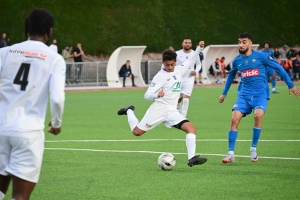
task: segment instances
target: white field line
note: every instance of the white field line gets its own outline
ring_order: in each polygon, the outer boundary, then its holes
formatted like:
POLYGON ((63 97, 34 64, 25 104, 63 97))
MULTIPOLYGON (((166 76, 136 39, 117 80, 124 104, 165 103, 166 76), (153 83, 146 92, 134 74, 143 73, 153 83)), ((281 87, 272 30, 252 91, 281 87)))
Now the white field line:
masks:
MULTIPOLYGON (((51 143, 51 142, 55 143, 64 142, 140 142, 159 141, 185 141, 185 139, 135 139, 129 140, 123 139, 125 140, 46 140, 45 142, 51 143)), ((210 142, 226 142, 229 140, 225 139, 199 139, 195 141, 210 142)), ((259 142, 300 142, 300 140, 259 140, 259 142)), ((237 142, 250 142, 253 140, 237 140, 237 142)))
MULTIPOLYGON (((45 150, 51 150, 70 151, 81 151, 98 152, 102 152, 121 153, 143 153, 156 154, 160 154, 164 152, 146 151, 142 151, 124 150, 109 150, 91 149, 85 149, 67 148, 45 148, 45 150)), ((281 157, 273 157, 263 156, 259 156, 259 158, 265 159, 269 159, 286 160, 300 160, 300 158, 281 157)), ((199 155, 212 156, 218 156, 222 157, 226 155, 222 154, 208 154, 202 153, 199 155)), ((239 155, 235 155, 235 157, 249 158, 250 156, 239 155)), ((176 155, 184 155, 187 153, 173 153, 172 151, 172 154, 176 155)))

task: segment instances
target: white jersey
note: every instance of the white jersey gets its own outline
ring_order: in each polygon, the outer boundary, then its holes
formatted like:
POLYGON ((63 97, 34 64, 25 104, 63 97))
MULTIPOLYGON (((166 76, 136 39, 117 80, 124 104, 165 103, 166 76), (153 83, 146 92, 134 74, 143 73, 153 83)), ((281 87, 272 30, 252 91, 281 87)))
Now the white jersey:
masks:
MULTIPOLYGON (((192 81, 190 82, 194 83, 194 76, 191 75, 191 71, 194 71, 199 72, 201 68, 200 56, 199 58, 199 56, 195 59, 194 63, 191 63, 188 69, 183 75, 182 77, 183 79, 183 84, 185 84, 185 82, 192 81), (196 69, 194 69, 194 65, 196 64, 196 69)), ((176 61, 176 65, 181 65, 183 63, 193 54, 194 50, 190 50, 192 51, 189 53, 185 53, 182 48, 181 50, 176 51, 177 56, 176 61)))
POLYGON ((155 75, 144 97, 149 100, 153 99, 157 102, 159 102, 170 106, 177 107, 178 100, 180 96, 181 89, 182 83, 182 78, 183 74, 189 71, 190 66, 194 64, 197 57, 198 58, 199 58, 200 48, 199 46, 196 51, 192 51, 195 53, 190 54, 189 58, 182 64, 180 65, 176 65, 173 72, 168 72, 162 69, 155 75), (158 98, 158 92, 161 91, 162 89, 165 93, 163 97, 158 98))
POLYGON ((58 53, 58 49, 57 45, 51 44, 49 47, 54 51, 58 53))
POLYGON ((56 128, 61 127, 64 103, 65 69, 66 64, 62 56, 52 50, 42 42, 30 40, 4 48, 0 49, 0 135, 16 135, 32 131, 43 130, 47 107, 48 99, 48 94, 50 91, 50 102, 52 117, 52 126, 56 128))

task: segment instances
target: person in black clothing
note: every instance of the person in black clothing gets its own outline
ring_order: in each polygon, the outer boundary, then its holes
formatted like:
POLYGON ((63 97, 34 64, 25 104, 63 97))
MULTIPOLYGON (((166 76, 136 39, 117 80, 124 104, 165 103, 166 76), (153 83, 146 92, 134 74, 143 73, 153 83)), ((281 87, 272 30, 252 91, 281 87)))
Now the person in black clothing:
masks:
POLYGON ((124 65, 123 64, 119 71, 119 76, 122 77, 123 77, 123 87, 126 87, 125 84, 126 77, 130 77, 132 80, 132 86, 135 87, 137 86, 134 83, 134 74, 133 76, 131 69, 130 62, 128 59, 124 65))
POLYGON ((7 33, 3 32, 0 39, 0 48, 2 48, 8 46, 8 40, 6 40, 6 34, 7 33))
MULTIPOLYGON (((81 43, 78 43, 76 48, 73 49, 73 54, 74 62, 83 62, 82 57, 84 54, 83 49, 82 51, 81 43)), ((82 64, 76 64, 75 66, 77 69, 77 76, 75 77, 75 81, 79 81, 80 79, 82 68, 82 64)))

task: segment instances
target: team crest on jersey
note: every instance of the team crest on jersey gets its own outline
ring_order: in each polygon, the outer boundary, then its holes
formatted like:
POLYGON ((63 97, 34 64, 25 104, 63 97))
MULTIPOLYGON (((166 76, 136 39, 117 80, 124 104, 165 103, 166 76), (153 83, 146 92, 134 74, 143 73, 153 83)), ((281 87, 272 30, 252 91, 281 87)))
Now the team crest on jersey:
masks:
POLYGON ((245 60, 245 65, 248 65, 248 60, 245 60))
POLYGON ((254 68, 256 69, 246 70, 242 71, 241 74, 242 78, 246 78, 254 76, 258 76, 259 75, 259 71, 258 68, 254 68))
POLYGON ((175 75, 173 76, 174 80, 178 80, 177 79, 175 75))
POLYGON ((254 59, 252 59, 252 63, 255 63, 257 61, 254 59))
POLYGON ((181 90, 181 82, 175 82, 172 87, 172 92, 180 92, 181 90))
POLYGON ((151 83, 149 87, 155 87, 156 83, 152 82, 151 83))

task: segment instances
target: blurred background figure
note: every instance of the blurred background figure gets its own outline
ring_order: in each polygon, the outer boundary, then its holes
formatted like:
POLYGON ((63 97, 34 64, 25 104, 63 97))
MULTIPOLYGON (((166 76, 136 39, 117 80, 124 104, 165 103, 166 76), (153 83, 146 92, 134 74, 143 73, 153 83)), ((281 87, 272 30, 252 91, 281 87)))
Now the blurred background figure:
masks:
POLYGON ((49 46, 53 51, 58 52, 57 44, 57 40, 55 39, 51 42, 53 43, 49 46))
POLYGON ((6 39, 6 34, 4 31, 1 35, 0 42, 0 48, 2 48, 8 46, 8 43, 9 39, 6 39))

